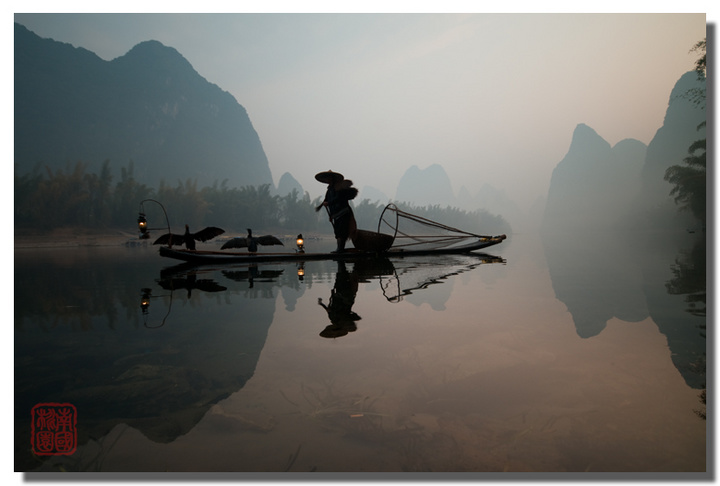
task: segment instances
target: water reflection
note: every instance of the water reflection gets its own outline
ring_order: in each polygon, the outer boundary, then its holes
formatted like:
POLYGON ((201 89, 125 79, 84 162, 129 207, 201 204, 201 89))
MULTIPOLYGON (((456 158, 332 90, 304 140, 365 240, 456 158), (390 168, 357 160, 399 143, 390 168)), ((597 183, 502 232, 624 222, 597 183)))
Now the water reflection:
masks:
MULTIPOLYGON (((326 312, 331 324, 321 333, 321 337, 340 337, 357 329, 355 322, 362 318, 352 309, 360 283, 367 284, 377 282, 386 300, 391 303, 398 303, 415 293, 484 264, 505 263, 503 258, 485 254, 460 255, 429 258, 398 259, 394 262, 386 257, 349 259, 326 262, 314 262, 320 271, 314 274, 305 272, 306 262, 296 263, 297 282, 292 278, 282 280, 286 268, 271 268, 274 264, 229 264, 220 266, 200 265, 184 263, 163 269, 155 283, 168 292, 168 310, 172 306, 173 291, 185 290, 187 299, 191 298, 193 289, 209 293, 225 291, 229 288, 217 281, 218 276, 236 283, 248 283, 243 296, 250 298, 275 298, 273 289, 291 287, 299 291, 302 287, 296 283, 310 284, 321 275, 334 274, 334 285, 327 303, 320 297, 317 302, 326 312), (328 265, 336 265, 336 270, 332 273, 328 265), (255 283, 263 284, 256 289, 255 283)), ((141 301, 144 317, 149 314, 150 301, 153 289, 143 288, 141 301)), ((427 302, 435 309, 442 309, 444 301, 438 301, 436 296, 428 296, 416 302, 427 302)))
MULTIPOLYGON (((697 238, 690 250, 681 250, 671 268, 673 276, 666 285, 669 294, 682 295, 688 305, 686 311, 695 316, 706 317, 706 291, 707 267, 706 240, 704 236, 697 238)), ((703 337, 705 334, 705 324, 701 326, 703 337)))
POLYGON ((203 292, 219 292, 227 290, 227 287, 220 285, 212 279, 204 278, 198 278, 198 273, 195 271, 186 271, 183 269, 172 268, 161 272, 161 277, 157 281, 160 287, 171 292, 178 290, 186 290, 188 300, 192 295, 192 290, 196 289, 203 292))
POLYGON ((548 253, 551 268, 544 267, 543 246, 534 240, 502 249, 507 259, 484 256, 217 266, 175 265, 151 252, 80 254, 16 254, 15 379, 16 469, 78 470, 397 471, 693 471, 704 470, 705 424, 692 413, 697 394, 673 368, 679 349, 664 323, 684 314, 695 319, 701 308, 700 290, 673 296, 667 292, 689 288, 681 281, 691 259, 645 247, 647 261, 608 255, 621 261, 615 275, 632 275, 641 292, 626 284, 618 295, 612 277, 593 281, 578 271, 576 253, 592 258, 585 248, 564 247, 566 261, 548 253), (41 464, 29 453, 29 409, 38 402, 73 402, 79 409, 79 452, 71 457, 54 457, 41 464), (602 322, 595 334, 580 337, 575 317, 582 323, 583 311, 587 322, 602 322), (577 286, 594 289, 588 296, 573 291, 572 272, 577 286), (649 305, 656 290, 665 300, 663 306, 649 305), (630 319, 651 316, 638 323, 616 319, 617 315, 630 319), (329 327, 336 340, 321 336, 329 327), (637 265, 626 274, 620 266, 637 265))
POLYGON ((627 322, 640 322, 648 317, 648 309, 643 290, 643 277, 641 268, 636 254, 630 250, 627 239, 610 238, 605 235, 595 235, 586 233, 571 236, 554 234, 545 237, 544 244, 546 257, 556 297, 565 304, 573 318, 577 334, 583 338, 590 338, 599 334, 604 330, 608 321, 614 317, 627 322))
MULTIPOLYGON (((665 284, 669 294, 682 295, 687 306, 685 310, 693 316, 700 318, 695 324, 699 335, 706 342, 707 288, 707 266, 706 239, 704 233, 701 237, 697 238, 690 250, 682 250, 671 267, 673 277, 665 284)), ((703 347, 702 353, 694 350, 688 359, 691 374, 698 377, 698 380, 693 380, 694 387, 703 387, 702 392, 698 395, 702 408, 694 411, 701 419, 706 419, 706 352, 703 347), (695 362, 689 362, 694 358, 695 362)))
POLYGON ((552 283, 557 299, 564 303, 572 316, 578 336, 587 339, 599 335, 606 327, 607 322, 614 318, 630 323, 639 322, 651 316, 661 333, 667 337, 673 361, 687 383, 694 388, 705 388, 704 366, 706 345, 705 332, 705 304, 706 274, 705 235, 625 233, 621 239, 603 234, 587 234, 545 235, 543 243, 552 283))
POLYGON ((156 442, 170 442, 189 431, 207 411, 210 405, 238 390, 252 376, 272 319, 274 302, 270 307, 256 306, 249 310, 246 325, 238 326, 229 319, 199 315, 193 305, 201 305, 202 294, 224 292, 227 288, 194 272, 180 273, 163 271, 154 283, 151 275, 157 271, 157 255, 127 254, 117 249, 118 255, 88 253, 79 256, 68 251, 37 253, 15 261, 20 270, 16 278, 15 350, 18 357, 15 364, 15 395, 19 469, 26 469, 34 463, 27 447, 28 412, 35 403, 57 402, 74 404, 83 416, 78 438, 80 444, 105 435, 117 424, 125 422, 156 442), (47 288, 47 281, 64 283, 47 288), (110 264, 107 256, 119 258, 110 264))
POLYGON ((389 302, 398 302, 409 299, 416 305, 426 302, 435 310, 443 310, 445 302, 449 296, 449 292, 444 295, 444 300, 423 300, 424 294, 420 294, 417 300, 418 292, 431 286, 435 286, 463 273, 470 271, 484 264, 502 264, 506 262, 504 258, 487 254, 475 253, 462 257, 463 265, 459 265, 457 256, 446 256, 439 259, 423 260, 415 262, 409 265, 405 265, 401 262, 395 265, 393 272, 394 279, 384 281, 383 293, 389 302))
POLYGON ((333 289, 327 305, 323 302, 322 298, 318 298, 318 305, 324 308, 331 323, 320 332, 320 336, 326 338, 335 338, 344 336, 357 330, 356 322, 362 318, 352 310, 358 289, 358 284, 360 277, 360 273, 353 271, 352 273, 348 272, 345 261, 338 261, 338 268, 333 289))
MULTIPOLYGON (((349 262, 315 262, 311 265, 238 264, 214 267, 183 264, 157 269, 156 255, 151 254, 152 260, 112 265, 91 260, 71 264, 48 254, 48 259, 20 260, 24 271, 17 275, 16 314, 15 318, 17 442, 16 457, 21 471, 36 464, 27 450, 28 411, 34 404, 54 401, 72 403, 83 413, 79 436, 80 444, 105 436, 120 422, 136 429, 155 442, 168 443, 189 432, 215 404, 241 389, 254 373, 274 315, 278 291, 302 293, 316 282, 335 280, 328 303, 321 302, 331 323, 319 335, 336 338, 354 330, 359 316, 352 309, 359 284, 377 283, 381 277, 392 279, 399 292, 390 301, 433 283, 434 277, 413 289, 401 285, 395 265, 387 259, 372 259, 349 262), (44 286, 51 274, 53 281, 67 282, 51 291, 44 286), (252 305, 237 305, 251 299, 252 305)), ((477 261, 444 260, 445 272, 455 273, 478 265, 477 261)), ((411 275, 423 266, 436 267, 439 262, 401 261, 401 274, 411 275)))

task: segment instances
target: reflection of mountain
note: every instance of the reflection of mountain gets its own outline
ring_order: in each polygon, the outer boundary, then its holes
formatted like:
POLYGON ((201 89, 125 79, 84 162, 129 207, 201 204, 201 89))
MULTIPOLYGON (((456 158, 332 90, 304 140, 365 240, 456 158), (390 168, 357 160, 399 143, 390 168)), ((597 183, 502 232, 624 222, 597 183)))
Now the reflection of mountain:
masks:
POLYGON ((630 322, 638 322, 648 317, 648 309, 642 290, 642 275, 639 263, 628 250, 628 243, 627 239, 609 238, 604 233, 598 234, 585 233, 566 238, 555 235, 544 236, 545 252, 554 290, 557 298, 565 304, 573 317, 578 335, 587 338, 597 335, 604 329, 608 320, 615 318, 630 322))
MULTIPOLYGON (((36 252, 25 259, 16 257, 19 271, 16 280, 15 361, 16 469, 27 470, 37 466, 28 449, 29 411, 37 403, 68 402, 78 409, 78 446, 104 436, 117 424, 127 424, 155 442, 170 442, 190 431, 214 404, 240 389, 252 377, 272 322, 280 289, 287 303, 299 297, 316 282, 324 284, 337 281, 338 263, 333 261, 308 262, 300 274, 301 264, 271 265, 176 266, 163 269, 156 253, 139 248, 97 252, 72 250, 67 253, 72 259, 41 258, 36 252)), ((395 300, 411 296, 432 301, 436 296, 427 288, 445 288, 448 277, 497 259, 478 256, 450 256, 446 258, 364 259, 348 262, 346 269, 359 284, 381 292, 380 282, 392 282, 395 300)))
POLYGON ((692 250, 683 252, 678 257, 672 269, 674 276, 667 284, 668 292, 672 294, 682 295, 686 296, 685 300, 688 305, 687 311, 694 315, 706 317, 707 298, 706 281, 707 274, 706 241, 705 237, 699 237, 693 246, 692 250))
POLYGON ((640 258, 643 262, 644 288, 650 314, 662 334, 667 337, 673 362, 689 385, 695 388, 703 388, 705 384, 704 366, 706 351, 705 325, 706 319, 704 311, 697 313, 698 305, 688 305, 695 299, 700 299, 694 303, 703 306, 706 292, 706 277, 705 235, 701 233, 695 241, 688 241, 676 246, 664 245, 657 241, 645 243, 640 258))
MULTIPOLYGON (((586 233, 563 237, 559 235, 544 235, 545 252, 552 283, 557 299, 566 305, 573 318, 578 336, 588 338, 599 335, 610 319, 615 318, 628 322, 637 322, 651 316, 661 333, 667 337, 674 364, 690 386, 699 388, 705 379, 696 372, 696 363, 704 358, 706 342, 701 327, 705 324, 704 316, 698 317, 688 312, 685 295, 668 295, 667 282, 672 275, 671 269, 683 245, 689 244, 682 240, 683 235, 628 235, 612 238, 606 233, 590 234, 586 233)), ((700 285, 704 287, 704 276, 700 285)))
MULTIPOLYGON (((222 282, 230 288, 224 292, 216 282, 216 275, 199 278, 194 272, 165 274, 156 284, 157 266, 124 258, 100 258, 80 265, 67 265, 63 262, 41 261, 34 265, 23 265, 23 285, 17 288, 24 316, 15 325, 15 394, 16 424, 27 423, 27 427, 18 426, 18 444, 27 444, 27 436, 21 433, 29 428, 29 410, 38 402, 69 402, 78 408, 78 443, 102 436, 118 423, 127 423, 157 442, 169 442, 188 432, 213 404, 242 388, 253 374, 275 311, 275 299, 256 299, 240 313, 228 304, 238 285, 229 280, 222 282), (40 299, 32 290, 43 291, 40 287, 51 276, 51 282, 62 282, 62 298, 56 298, 60 288, 49 289, 41 300, 47 308, 30 313, 32 299, 40 299), (119 314, 114 304, 127 290, 133 301, 121 301, 125 315, 119 314), (150 297, 146 315, 141 314, 141 293, 150 297), (97 313, 96 308, 107 309, 108 319, 97 313), (155 327, 168 312, 172 311, 163 326, 155 327), (178 284, 177 290, 169 290, 168 282, 178 284), (202 304, 210 299, 217 299, 217 305, 202 304), (123 282, 120 289, 113 282, 123 282), (191 299, 186 294, 194 288, 191 299), (128 282, 134 289, 124 288, 128 282), (199 287, 191 282, 203 282, 199 287), (141 324, 147 318, 147 327, 141 324)), ((16 461, 30 460, 26 452, 18 452, 16 461)), ((255 281, 257 291, 273 282, 255 281)), ((26 471, 28 464, 17 466, 26 471)))

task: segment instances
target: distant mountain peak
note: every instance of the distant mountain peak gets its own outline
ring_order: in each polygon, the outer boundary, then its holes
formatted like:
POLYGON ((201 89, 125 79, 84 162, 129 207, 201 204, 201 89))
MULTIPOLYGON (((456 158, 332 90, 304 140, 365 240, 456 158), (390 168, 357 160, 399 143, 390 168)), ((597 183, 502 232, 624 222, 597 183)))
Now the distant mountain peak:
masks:
POLYGON ((402 177, 399 183, 396 195, 396 200, 402 202, 409 202, 418 205, 451 205, 455 203, 455 197, 452 189, 450 180, 445 170, 440 164, 434 163, 429 166, 425 169, 421 169, 416 165, 412 165, 405 173, 402 177))
POLYGON ((286 196, 296 190, 299 196, 302 197, 304 193, 303 187, 288 171, 282 174, 279 180, 277 190, 278 195, 282 197, 286 196))
POLYGON ((135 56, 140 57, 151 57, 154 59, 165 57, 173 57, 185 60, 185 59, 176 49, 167 46, 156 40, 147 40, 149 41, 144 41, 137 44, 128 51, 124 56, 131 57, 135 56))
POLYGON ((568 229, 587 229, 631 227, 683 228, 693 223, 692 218, 680 213, 670 195, 671 185, 663 178, 667 168, 682 162, 691 143, 705 136, 698 128, 706 119, 705 112, 693 103, 688 94, 693 89, 702 89, 704 85, 694 72, 687 72, 679 79, 671 93, 664 121, 648 146, 632 138, 623 139, 613 147, 588 126, 581 123, 576 126, 568 153, 553 170, 543 222, 545 230, 568 229))
POLYGON ((197 75, 197 73, 188 60, 180 54, 176 49, 166 46, 157 40, 142 41, 136 45, 123 56, 117 58, 112 62, 129 63, 140 65, 146 65, 156 71, 166 72, 185 73, 191 72, 197 75))
POLYGON ((594 129, 583 123, 579 123, 574 130, 570 149, 571 153, 575 149, 580 149, 584 151, 589 149, 594 150, 608 150, 611 148, 610 144, 599 135, 594 129))
POLYGON ((15 24, 14 158, 17 174, 24 174, 40 163, 52 169, 64 169, 69 162, 83 161, 91 172, 98 172, 103 161, 110 160, 116 173, 129 161, 133 162, 135 180, 150 186, 184 180, 195 180, 201 187, 222 182, 234 187, 272 185, 272 175, 261 142, 245 110, 232 95, 203 78, 178 51, 155 40, 140 42, 124 55, 107 62, 89 51, 48 39, 42 39, 19 24, 15 24))

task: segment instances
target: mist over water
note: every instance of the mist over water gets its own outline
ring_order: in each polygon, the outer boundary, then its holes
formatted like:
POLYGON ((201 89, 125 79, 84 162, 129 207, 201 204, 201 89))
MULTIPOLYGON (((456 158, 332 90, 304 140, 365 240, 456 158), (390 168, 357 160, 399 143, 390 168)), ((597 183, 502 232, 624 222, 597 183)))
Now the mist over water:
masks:
POLYGON ((705 342, 704 281, 698 288, 698 275, 684 280, 698 234, 652 235, 625 239, 587 238, 583 241, 518 234, 492 249, 492 255, 354 261, 191 267, 158 257, 155 248, 87 248, 16 251, 15 351, 16 412, 15 461, 17 470, 346 472, 463 471, 468 472, 705 471, 706 436, 703 403, 705 342), (71 456, 31 457, 29 409, 39 402, 69 402, 78 408, 78 451, 71 456))

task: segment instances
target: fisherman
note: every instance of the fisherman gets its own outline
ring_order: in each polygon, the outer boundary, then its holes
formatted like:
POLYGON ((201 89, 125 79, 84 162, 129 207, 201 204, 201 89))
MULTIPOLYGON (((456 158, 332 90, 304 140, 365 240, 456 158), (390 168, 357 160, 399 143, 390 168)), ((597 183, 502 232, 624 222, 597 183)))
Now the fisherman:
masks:
POLYGON ((358 190, 352 186, 353 184, 351 180, 345 179, 343 175, 329 170, 325 172, 321 172, 315 175, 316 180, 322 183, 328 184, 328 186, 324 200, 315 210, 320 211, 322 207, 326 207, 334 232, 337 244, 337 249, 332 253, 339 253, 345 251, 345 245, 348 238, 353 236, 357 229, 357 226, 353 212, 349 202, 357 196, 358 190))

